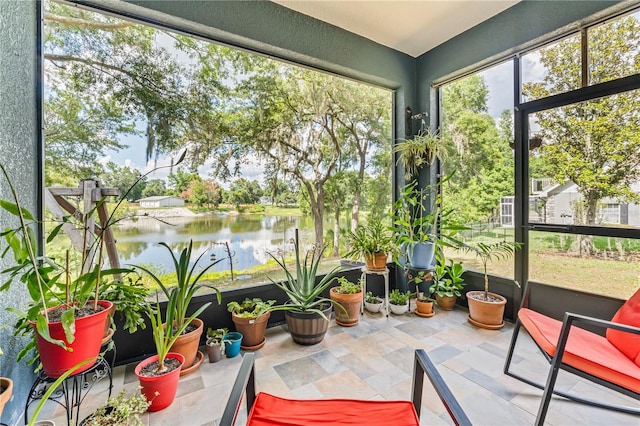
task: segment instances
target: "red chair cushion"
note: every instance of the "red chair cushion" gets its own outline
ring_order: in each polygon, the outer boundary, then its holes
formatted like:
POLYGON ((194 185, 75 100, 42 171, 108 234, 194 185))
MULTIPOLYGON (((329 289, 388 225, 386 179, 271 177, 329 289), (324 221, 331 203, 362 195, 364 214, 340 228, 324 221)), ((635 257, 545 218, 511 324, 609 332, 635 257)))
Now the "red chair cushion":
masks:
MULTIPOLYGON (((639 366, 640 366, 640 335, 610 329, 606 331, 606 336, 609 341, 613 345, 639 366)), ((640 289, 619 309, 612 319, 612 322, 615 322, 636 327, 640 327, 640 289)))
POLYGON ((332 425, 403 426, 419 426, 419 420, 412 403, 408 401, 389 401, 337 399, 301 400, 287 399, 260 392, 257 396, 248 418, 247 426, 291 426, 332 425))
MULTIPOLYGON (((640 394, 640 367, 614 346, 604 337, 572 325, 562 360, 566 364, 609 382, 614 383, 640 394)), ((550 356, 554 356, 562 325, 562 322, 526 308, 521 308, 518 315, 523 325, 538 345, 550 356)))

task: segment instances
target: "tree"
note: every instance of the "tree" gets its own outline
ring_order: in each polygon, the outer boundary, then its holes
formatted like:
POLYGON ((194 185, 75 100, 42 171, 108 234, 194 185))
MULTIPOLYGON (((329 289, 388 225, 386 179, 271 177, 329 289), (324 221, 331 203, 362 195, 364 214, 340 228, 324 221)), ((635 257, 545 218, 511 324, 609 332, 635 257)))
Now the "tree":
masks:
POLYGON ((513 140, 511 115, 507 110, 503 113, 498 127, 487 111, 488 89, 482 76, 475 74, 444 86, 442 107, 443 113, 443 136, 450 141, 450 148, 443 168, 446 174, 456 171, 454 175, 443 188, 445 204, 456 207, 452 215, 458 222, 465 223, 488 219, 494 217, 501 197, 513 193, 513 158, 509 142, 513 140))
POLYGON ((125 198, 129 201, 135 201, 141 198, 146 185, 146 177, 139 179, 142 177, 142 173, 138 169, 133 169, 127 166, 119 166, 113 162, 107 163, 105 172, 100 177, 101 183, 106 187, 114 187, 120 189, 121 198, 125 198))
POLYGON ((237 206, 241 204, 258 204, 263 193, 258 182, 254 180, 250 180, 245 178, 240 178, 231 183, 227 200, 228 202, 237 206))
POLYGON ((171 191, 174 195, 178 195, 187 190, 192 181, 199 181, 203 179, 196 173, 191 173, 180 169, 173 173, 168 174, 168 181, 171 191))
POLYGON ((154 196, 161 196, 166 194, 166 185, 164 180, 160 179, 154 179, 148 181, 142 193, 142 198, 154 196))
MULTIPOLYGON (((599 201, 606 197, 638 202, 640 196, 632 191, 631 185, 640 181, 640 117, 638 110, 640 95, 637 90, 548 110, 537 112, 534 119, 539 127, 538 134, 544 139, 539 155, 547 171, 559 182, 572 181, 578 186, 583 199, 584 224, 595 225, 597 221, 597 208, 599 201)), ((590 83, 597 83, 640 72, 640 63, 637 59, 637 53, 640 48, 640 25, 634 16, 627 16, 589 30, 590 83)), ((530 99, 537 99, 579 87, 581 79, 580 41, 572 37, 540 50, 540 61, 548 71, 542 82, 523 84, 523 94, 530 99)), ((593 251, 593 246, 587 238, 585 248, 590 255, 593 251)))
POLYGON ((180 197, 187 199, 190 203, 194 204, 197 208, 207 205, 211 208, 214 208, 218 206, 221 200, 221 196, 220 185, 216 182, 209 180, 192 180, 189 184, 188 188, 180 194, 180 197))
POLYGON ((339 171, 328 180, 326 184, 326 193, 325 202, 328 210, 333 213, 333 255, 338 257, 339 253, 340 219, 340 216, 342 211, 351 204, 352 206, 355 197, 352 189, 357 186, 358 176, 357 172, 351 172, 339 171))

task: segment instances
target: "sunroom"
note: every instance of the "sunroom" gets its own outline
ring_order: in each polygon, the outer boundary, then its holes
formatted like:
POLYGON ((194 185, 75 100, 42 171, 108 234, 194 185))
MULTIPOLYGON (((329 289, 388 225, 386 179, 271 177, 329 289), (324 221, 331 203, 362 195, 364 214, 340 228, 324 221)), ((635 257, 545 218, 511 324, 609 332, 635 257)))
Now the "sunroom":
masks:
MULTIPOLYGON (((247 1, 7 1, 0 2, 2 21, 0 158, 24 206, 44 219, 48 202, 44 189, 78 184, 54 180, 69 159, 84 155, 64 140, 52 150, 56 123, 46 112, 53 92, 62 93, 70 85, 50 77, 53 68, 63 68, 63 54, 69 54, 79 32, 53 33, 55 26, 76 26, 74 10, 96 15, 164 34, 160 45, 176 39, 189 49, 212 45, 252 58, 242 65, 248 76, 257 62, 267 61, 283 73, 318 71, 358 94, 366 101, 353 104, 387 124, 379 152, 386 152, 385 209, 392 211, 409 180, 439 191, 424 203, 454 209, 461 226, 455 238, 466 243, 518 243, 511 256, 499 256, 488 263, 491 291, 506 297, 505 326, 496 330, 479 329, 470 323, 467 298, 459 297, 452 312, 436 308, 434 318, 364 312, 357 326, 345 328, 331 321, 324 342, 306 347, 291 342, 283 312, 271 312, 265 346, 256 351, 257 389, 286 397, 307 398, 410 399, 413 350, 425 349, 474 424, 527 424, 535 421, 542 392, 505 375, 502 371, 518 312, 528 289, 527 306, 559 321, 567 311, 608 320, 640 287, 640 149, 638 112, 640 108, 640 5, 635 1, 538 1, 448 2, 358 2, 358 7, 331 2, 247 1), (383 20, 373 29, 356 25, 357 17, 434 12, 449 9, 441 22, 425 19, 423 27, 434 26, 450 36, 415 34, 394 44, 394 27, 383 20), (410 176, 395 147, 429 131, 439 133, 448 144, 448 154, 410 176), (372 92, 386 99, 381 113, 373 111, 372 92), (67 20, 54 17, 61 10, 70 11, 67 20), (67 158, 51 168, 50 158, 67 158), (443 22, 455 29, 447 33, 443 22)), ((166 410, 143 415, 144 424, 218 424, 241 358, 231 357, 219 363, 203 363, 198 371, 181 379, 176 402, 166 410)), ((12 396, 2 412, 1 424, 22 424, 35 375, 26 361, 14 362, 28 338, 14 336, 15 314, 4 308, 26 309, 30 297, 27 289, 14 284, 1 293, 0 327, 0 376, 13 379, 12 396)), ((189 312, 214 301, 200 316, 206 328, 235 328, 226 304, 253 297, 285 303, 287 296, 264 275, 256 281, 222 287, 220 303, 207 293, 195 295, 189 312)), ((132 367, 155 351, 150 325, 130 335, 116 314, 114 390, 135 389, 132 367)), ((547 417, 548 424, 637 424, 638 417, 553 398, 547 417)), ((412 271, 389 259, 386 273, 365 274, 366 289, 382 297, 389 290, 429 292, 429 280, 418 285, 406 276, 412 271)), ((342 275, 357 283, 364 265, 345 259, 347 237, 326 221, 323 232, 307 224, 309 239, 335 244, 342 275)), ((464 266, 464 292, 484 289, 483 263, 470 251, 445 248, 443 256, 464 266)), ((562 374, 559 384, 595 398, 638 407, 638 400, 562 374)), ((156 156, 149 132, 156 132, 156 148, 186 147, 143 120, 133 122, 103 122, 105 134, 111 126, 132 127, 156 156)), ((236 232, 256 226, 275 230, 266 239, 288 240, 304 219, 289 221, 262 219, 236 224, 236 232)), ((526 342, 513 355, 521 370, 539 371, 538 381, 545 382, 548 365, 533 345, 526 342)), ((434 398, 423 398, 421 423, 448 423, 450 418, 434 398)), ((105 382, 91 390, 78 412, 81 420, 107 398, 105 382)), ((223 264, 225 253, 241 262, 245 251, 208 239, 223 264)), ((66 422, 64 409, 48 404, 40 417, 66 422)), ((172 127, 171 113, 190 115, 178 108, 159 112, 155 119, 172 127)), ((201 143, 186 161, 224 147, 201 143)), ((252 169, 235 150, 226 166, 229 173, 237 161, 245 171, 252 169)), ((115 237, 119 244, 142 229, 137 222, 115 237)), ((209 70, 220 78, 247 83, 248 78, 226 75, 214 65, 209 70)), ((17 226, 15 217, 0 209, 2 228, 17 226)), ((362 196, 362 217, 369 215, 376 198, 362 196)), ((146 259, 167 254, 155 252, 122 262, 148 264, 146 259)), ((45 250, 45 226, 38 227, 38 252, 45 250)), ((0 259, 3 271, 15 265, 12 255, 0 259)), ((130 197, 132 201, 160 195, 183 196, 151 192, 130 197)), ((12 193, 2 181, 0 199, 12 200, 12 193)), ((255 83, 276 84, 276 72, 255 83)), ((341 225, 349 230, 352 201, 341 225)), ((100 104, 90 92, 78 102, 100 104)), ((241 105, 248 111, 255 107, 255 98, 241 105)), ((193 63, 185 49, 179 60, 193 63)), ((91 41, 97 52, 104 40, 91 41)), ((185 240, 170 247, 180 252, 185 240)), ((300 203, 301 196, 282 203, 300 203)), ((143 243, 157 246, 151 236, 143 243)), ((313 202, 305 199, 311 216, 313 202)))

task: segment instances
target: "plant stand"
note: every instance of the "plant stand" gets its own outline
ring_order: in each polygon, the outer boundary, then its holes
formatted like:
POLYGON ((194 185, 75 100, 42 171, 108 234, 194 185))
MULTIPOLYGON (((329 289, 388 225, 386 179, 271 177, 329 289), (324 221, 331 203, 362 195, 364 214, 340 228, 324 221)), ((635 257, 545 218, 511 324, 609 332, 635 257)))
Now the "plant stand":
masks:
MULTIPOLYGON (((108 376, 109 381, 108 396, 110 398, 113 385, 112 373, 116 357, 116 348, 109 338, 101 347, 101 352, 105 356, 100 356, 95 364, 90 368, 74 375, 69 376, 49 398, 60 405, 65 409, 67 417, 67 424, 71 425, 74 417, 74 407, 75 409, 75 418, 79 421, 79 415, 80 407, 85 398, 92 388, 94 384, 108 376)), ((42 398, 49 387, 56 379, 48 377, 43 371, 40 371, 33 384, 28 394, 25 406, 24 417, 25 424, 28 424, 29 407, 33 402, 42 398)))
MULTIPOLYGON (((369 270, 366 266, 361 269, 362 273, 361 277, 362 289, 362 295, 366 294, 367 276, 370 275, 383 275, 384 279, 385 294, 384 307, 386 311, 386 316, 389 317, 389 270, 386 266, 384 270, 376 271, 378 270, 369 270)), ((364 313, 364 296, 361 307, 361 315, 365 314, 364 313)))

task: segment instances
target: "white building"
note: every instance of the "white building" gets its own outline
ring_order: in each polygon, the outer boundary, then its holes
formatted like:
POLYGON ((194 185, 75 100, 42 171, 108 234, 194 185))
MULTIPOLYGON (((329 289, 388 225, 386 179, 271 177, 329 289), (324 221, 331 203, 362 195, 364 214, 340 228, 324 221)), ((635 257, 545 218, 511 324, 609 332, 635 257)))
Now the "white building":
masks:
MULTIPOLYGON (((574 217, 574 205, 582 199, 577 185, 571 181, 567 181, 561 184, 555 184, 549 179, 540 180, 532 179, 532 194, 529 198, 529 222, 535 222, 555 224, 576 224, 574 217)), ((611 198, 605 198, 599 201, 598 210, 598 224, 612 224, 640 226, 640 205, 611 198)), ((513 226, 514 196, 506 196, 501 198, 500 207, 500 225, 509 227, 513 226)), ((640 182, 632 186, 633 192, 640 193, 640 182)))
POLYGON ((171 196, 151 196, 138 200, 141 208, 152 208, 175 207, 181 207, 185 205, 185 201, 179 197, 171 196))

